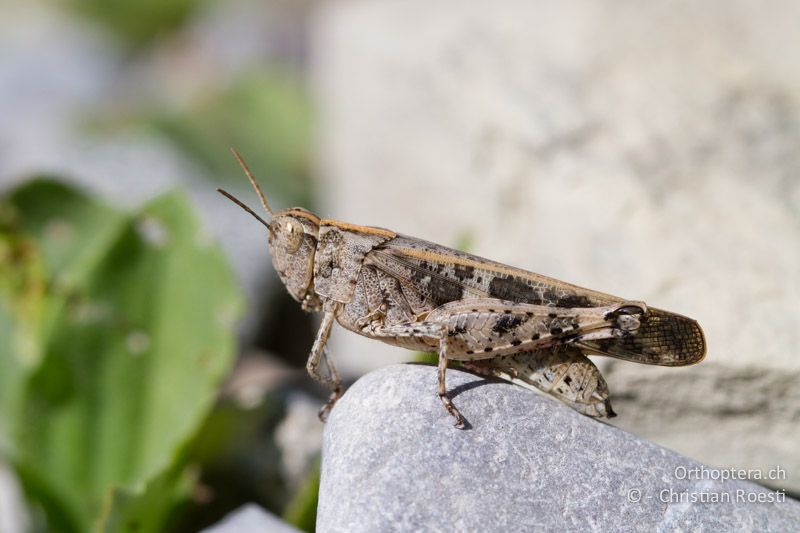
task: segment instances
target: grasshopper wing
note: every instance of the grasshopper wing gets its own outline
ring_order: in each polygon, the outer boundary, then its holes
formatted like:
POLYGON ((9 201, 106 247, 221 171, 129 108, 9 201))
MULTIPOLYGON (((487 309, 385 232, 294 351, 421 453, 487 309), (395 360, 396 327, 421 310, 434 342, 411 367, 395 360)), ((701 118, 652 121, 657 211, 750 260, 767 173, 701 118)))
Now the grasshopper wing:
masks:
MULTIPOLYGON (((413 286, 427 302, 428 311, 452 301, 480 298, 495 298, 536 305, 565 308, 591 308, 624 303, 626 299, 577 286, 538 274, 522 270, 433 243, 400 235, 368 253, 366 260, 380 270, 397 279, 406 286, 413 286)), ((670 312, 649 307, 637 332, 620 338, 586 341, 574 344, 588 353, 614 357, 639 363, 666 366, 684 366, 700 362, 706 354, 706 344, 702 330, 695 320, 670 312)))
POLYGON ((604 355, 640 363, 664 366, 685 366, 700 362, 705 357, 706 344, 703 332, 695 320, 660 309, 649 307, 636 334, 621 337, 590 341, 582 341, 574 344, 589 353, 604 355))

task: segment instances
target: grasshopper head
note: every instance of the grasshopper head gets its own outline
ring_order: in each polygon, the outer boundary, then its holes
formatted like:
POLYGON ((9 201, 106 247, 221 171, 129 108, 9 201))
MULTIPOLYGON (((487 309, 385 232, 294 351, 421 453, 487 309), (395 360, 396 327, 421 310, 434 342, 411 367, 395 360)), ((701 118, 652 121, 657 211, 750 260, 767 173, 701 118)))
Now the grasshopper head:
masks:
POLYGON ((319 218, 303 208, 293 208, 277 212, 269 225, 269 246, 273 264, 277 272, 290 294, 308 310, 315 310, 321 308, 321 303, 314 290, 313 276, 314 260, 319 230, 319 218))
POLYGON ((232 150, 234 155, 244 170, 250 182, 258 194, 262 205, 271 217, 271 221, 267 222, 231 194, 221 189, 217 190, 249 213, 269 229, 268 242, 273 264, 278 274, 291 296, 303 305, 304 310, 319 310, 323 304, 315 291, 313 278, 314 260, 319 231, 319 217, 302 208, 290 208, 274 213, 249 169, 237 152, 232 150))

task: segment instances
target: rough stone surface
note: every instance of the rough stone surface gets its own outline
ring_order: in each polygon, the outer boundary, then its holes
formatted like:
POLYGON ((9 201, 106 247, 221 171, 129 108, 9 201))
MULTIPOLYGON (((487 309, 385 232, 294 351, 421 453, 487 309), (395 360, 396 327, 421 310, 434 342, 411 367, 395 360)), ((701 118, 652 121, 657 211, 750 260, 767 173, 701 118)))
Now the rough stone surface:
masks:
POLYGON ((701 464, 611 426, 589 419, 546 397, 521 388, 454 370, 447 375, 454 400, 473 427, 457 431, 436 396, 436 369, 420 365, 397 365, 367 375, 354 384, 333 410, 325 434, 317 528, 319 532, 416 531, 675 531, 792 530, 800 523, 800 503, 790 499, 775 503, 745 503, 737 498, 782 498, 778 493, 744 480, 710 480, 712 469, 701 475, 701 464), (727 503, 691 503, 691 498, 731 498, 727 503))
POLYGON ((248 504, 229 514, 219 523, 211 527, 204 530, 204 533, 258 533, 262 532, 279 533, 301 533, 299 530, 264 510, 260 507, 254 504, 248 504))
MULTIPOLYGON (((328 2, 316 21, 314 76, 321 114, 321 169, 330 203, 325 215, 362 224, 373 224, 453 246, 465 232, 471 236, 470 252, 582 285, 679 312, 698 319, 706 331, 710 354, 701 366, 679 371, 615 362, 607 375, 620 426, 710 464, 766 468, 782 465, 788 475, 781 485, 800 492, 800 395, 800 306, 800 63, 792 52, 800 41, 800 2, 777 0, 767 6, 741 0, 619 2, 610 0, 434 2, 328 2)), ((352 373, 408 357, 407 353, 335 331, 331 353, 352 373)))

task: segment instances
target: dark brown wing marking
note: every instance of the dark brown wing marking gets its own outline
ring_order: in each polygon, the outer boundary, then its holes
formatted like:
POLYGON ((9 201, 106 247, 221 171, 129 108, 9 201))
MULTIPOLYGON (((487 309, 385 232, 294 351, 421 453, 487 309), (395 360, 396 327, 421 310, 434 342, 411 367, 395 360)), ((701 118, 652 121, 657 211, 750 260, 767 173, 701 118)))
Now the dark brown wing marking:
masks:
POLYGON ((413 280, 414 286, 418 292, 428 299, 431 305, 431 310, 443 304, 467 298, 478 298, 484 296, 481 292, 443 274, 434 269, 430 270, 400 256, 381 250, 374 250, 369 254, 368 261, 378 269, 396 278, 413 280))

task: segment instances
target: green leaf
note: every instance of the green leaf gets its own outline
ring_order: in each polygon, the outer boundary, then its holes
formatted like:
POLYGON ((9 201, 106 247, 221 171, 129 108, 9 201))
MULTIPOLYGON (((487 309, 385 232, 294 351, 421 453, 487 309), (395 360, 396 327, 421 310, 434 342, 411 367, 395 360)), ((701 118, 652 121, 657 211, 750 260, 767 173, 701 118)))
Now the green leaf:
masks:
POLYGON ((14 228, 19 222, 15 212, 6 204, 0 203, 0 354, 6 354, 0 358, 0 453, 8 454, 11 446, 8 437, 12 415, 18 410, 26 377, 35 370, 41 358, 41 335, 45 288, 45 281, 40 250, 32 239, 25 238, 15 233, 14 228))
MULTIPOLYGON (((433 352, 415 352, 411 360, 416 363, 435 365, 438 365, 438 354, 433 352)), ((450 364, 452 365, 456 362, 452 362, 450 364)))
POLYGON ((117 488, 110 492, 96 525, 96 531, 105 533, 120 532, 159 532, 165 529, 164 524, 169 522, 170 517, 174 511, 185 500, 196 477, 193 472, 189 472, 184 469, 173 468, 165 472, 143 486, 134 488, 117 488))
POLYGON ((106 28, 133 52, 144 48, 158 38, 180 27, 203 4, 203 0, 83 0, 67 0, 65 4, 80 14, 106 28))
MULTIPOLYGON (((121 213, 63 185, 39 180, 12 193, 7 204, 20 220, 6 242, 33 242, 41 260, 45 288, 41 310, 32 319, 21 314, 20 298, 0 295, 0 331, 11 330, 16 338, 22 325, 31 320, 39 324, 40 362, 28 372, 14 374, 16 399, 10 402, 1 395, 0 412, 8 413, 10 426, 1 437, 29 495, 43 506, 53 530, 86 531, 94 524, 108 491, 117 489, 129 499, 138 495, 170 501, 182 478, 179 474, 153 484, 163 473, 182 466, 180 449, 191 438, 214 400, 218 384, 231 365, 235 342, 235 322, 241 306, 239 291, 222 254, 199 225, 183 195, 174 192, 154 200, 135 213, 121 213)), ((0 343, 0 369, 22 358, 12 344, 0 343)), ((14 279, 25 279, 24 267, 10 266, 14 279)))
POLYGON ((312 532, 315 530, 320 480, 320 463, 318 459, 311 467, 304 482, 287 506, 283 514, 284 520, 302 530, 312 532))

